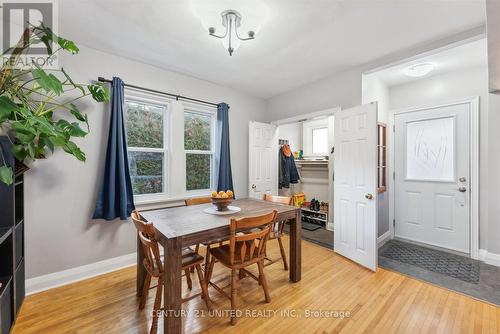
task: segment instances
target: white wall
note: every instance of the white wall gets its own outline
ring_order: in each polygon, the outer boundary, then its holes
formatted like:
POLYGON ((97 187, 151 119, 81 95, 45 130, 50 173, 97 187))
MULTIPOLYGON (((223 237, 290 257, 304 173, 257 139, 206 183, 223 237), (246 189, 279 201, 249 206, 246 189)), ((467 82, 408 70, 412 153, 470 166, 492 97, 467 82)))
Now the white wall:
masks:
POLYGON ((487 124, 488 128, 488 139, 490 144, 487 149, 488 165, 488 176, 484 182, 488 184, 488 189, 485 190, 488 203, 488 215, 489 223, 486 230, 481 232, 481 248, 493 253, 500 254, 500 201, 498 193, 500 188, 500 149, 498 144, 500 141, 500 93, 488 95, 489 106, 488 104, 489 111, 487 124))
MULTIPOLYGON (((26 174, 25 203, 26 225, 26 277, 30 278, 79 266, 135 252, 135 233, 133 225, 127 221, 116 221, 110 222, 89 219, 93 213, 99 177, 103 167, 107 140, 109 111, 107 106, 95 104, 88 100, 84 109, 88 114, 92 132, 85 138, 77 141, 87 155, 87 163, 82 163, 70 156, 59 151, 46 160, 36 162, 31 170, 26 174)), ((117 76, 129 83, 216 102, 226 102, 231 106, 230 113, 231 157, 236 197, 247 196, 248 182, 248 121, 253 120, 264 120, 265 104, 263 100, 244 95, 235 90, 154 67, 113 55, 82 47, 79 56, 64 55, 59 64, 78 82, 88 83, 100 76, 108 77, 117 76)))
POLYGON ((347 108, 359 105, 361 101, 361 69, 356 69, 334 75, 288 92, 274 97, 268 100, 266 117, 268 121, 273 121, 326 109, 338 107, 347 108))
MULTIPOLYGON (((499 225, 500 220, 488 220, 488 200, 493 199, 488 194, 488 189, 491 185, 490 184, 494 179, 488 177, 491 166, 487 163, 489 154, 488 145, 488 71, 486 67, 479 67, 425 78, 409 83, 389 88, 390 103, 389 104, 391 118, 394 111, 409 108, 423 106, 432 106, 476 96, 480 96, 480 213, 480 248, 485 248, 488 244, 488 232, 489 226, 495 225, 499 225)), ((499 131, 494 134, 495 138, 490 138, 490 142, 498 141, 499 131)), ((498 176, 498 169, 491 175, 498 176)))
POLYGON ((302 144, 302 122, 295 122, 293 123, 286 124, 278 126, 278 135, 279 139, 288 140, 290 147, 292 151, 297 151, 303 149, 302 144))

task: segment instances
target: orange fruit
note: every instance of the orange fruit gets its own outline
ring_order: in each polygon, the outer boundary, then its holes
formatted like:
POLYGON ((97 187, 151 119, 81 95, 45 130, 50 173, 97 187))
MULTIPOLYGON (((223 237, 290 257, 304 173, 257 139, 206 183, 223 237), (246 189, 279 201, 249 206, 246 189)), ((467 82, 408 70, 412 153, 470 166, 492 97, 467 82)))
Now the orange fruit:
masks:
POLYGON ((232 198, 233 196, 233 192, 231 190, 227 190, 226 193, 229 198, 232 198))
POLYGON ((220 191, 219 190, 218 195, 222 196, 222 194, 226 193, 224 191, 220 191))
POLYGON ((214 191, 211 193, 211 197, 215 198, 218 194, 216 191, 214 191))
POLYGON ((227 193, 223 193, 221 196, 221 198, 229 198, 228 194, 227 193))

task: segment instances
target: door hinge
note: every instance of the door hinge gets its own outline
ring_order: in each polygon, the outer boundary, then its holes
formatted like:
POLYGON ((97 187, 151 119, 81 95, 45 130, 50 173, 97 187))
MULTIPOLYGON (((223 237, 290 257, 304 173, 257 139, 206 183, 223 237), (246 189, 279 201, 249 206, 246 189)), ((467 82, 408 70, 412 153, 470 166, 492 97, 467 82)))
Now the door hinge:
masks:
POLYGON ((395 132, 395 125, 393 125, 393 126, 392 129, 393 127, 393 132, 395 132))
POLYGON ((395 171, 393 171, 393 180, 395 180, 395 171))
POLYGON ((393 226, 395 229, 395 219, 393 219, 393 226))

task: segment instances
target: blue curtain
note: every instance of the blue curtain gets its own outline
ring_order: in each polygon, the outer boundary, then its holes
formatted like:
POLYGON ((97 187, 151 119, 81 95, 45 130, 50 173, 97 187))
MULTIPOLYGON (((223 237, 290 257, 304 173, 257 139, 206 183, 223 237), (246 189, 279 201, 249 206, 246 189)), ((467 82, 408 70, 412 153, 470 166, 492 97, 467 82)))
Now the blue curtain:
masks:
POLYGON ((225 103, 220 103, 217 108, 217 140, 216 163, 216 175, 217 191, 221 191, 232 190, 234 193, 230 156, 229 122, 228 114, 229 112, 229 106, 225 103))
POLYGON ((112 93, 111 114, 104 173, 101 179, 100 186, 93 218, 96 219, 102 218, 106 220, 113 220, 118 217, 122 220, 127 219, 135 208, 133 200, 133 193, 130 176, 128 162, 126 136, 123 116, 124 98, 124 87, 123 82, 120 78, 114 77, 112 83, 112 93))

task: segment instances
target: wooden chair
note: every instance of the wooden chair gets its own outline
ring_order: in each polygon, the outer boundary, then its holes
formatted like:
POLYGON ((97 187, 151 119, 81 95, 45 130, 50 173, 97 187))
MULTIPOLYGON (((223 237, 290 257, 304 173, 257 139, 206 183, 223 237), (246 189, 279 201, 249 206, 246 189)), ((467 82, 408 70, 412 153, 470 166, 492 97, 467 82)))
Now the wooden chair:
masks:
MULTIPOLYGON (((139 306, 139 310, 144 308, 148 297, 151 281, 153 277, 158 279, 158 283, 155 287, 157 288, 153 311, 153 318, 150 333, 157 333, 158 314, 161 307, 162 293, 163 283, 165 271, 163 263, 163 258, 160 254, 159 245, 155 237, 155 231, 152 223, 144 222, 138 212, 134 210, 132 213, 132 219, 138 232, 139 238, 141 242, 145 258, 143 264, 147 272, 143 288, 143 291, 139 306)), ((196 269, 201 288, 201 295, 205 302, 207 309, 210 310, 210 302, 208 292, 207 284, 202 273, 201 266, 203 262, 204 258, 189 248, 185 248, 182 252, 182 269, 185 273, 187 282, 189 289, 193 289, 190 274, 190 268, 196 269)), ((184 302, 200 296, 200 293, 181 300, 184 302)))
MULTIPOLYGON (((286 253, 283 244, 282 239, 284 227, 286 222, 284 220, 280 222, 275 222, 272 227, 269 238, 269 240, 278 240, 279 245, 280 249, 281 257, 284 266, 284 270, 288 270, 288 266, 286 257, 286 253)), ((279 203, 287 205, 291 205, 292 201, 292 197, 282 196, 277 196, 265 194, 263 198, 264 201, 268 201, 276 203, 279 203)), ((269 262, 265 265, 270 265, 274 263, 280 259, 275 259, 273 260, 266 257, 269 262)))
MULTIPOLYGON (((222 247, 223 242, 228 240, 228 238, 219 238, 221 239, 212 240, 208 242, 204 242, 203 244, 206 248, 205 263, 205 274, 206 272, 207 267, 208 269, 210 258, 210 254, 209 250, 211 246, 218 243, 220 247, 221 245, 222 247)), ((185 205, 187 206, 203 204, 211 203, 212 202, 211 197, 201 197, 197 198, 185 199, 185 205)), ((200 245, 198 243, 195 248, 195 252, 199 254, 199 249, 200 245)))
POLYGON ((230 299, 232 312, 231 319, 231 324, 235 326, 237 319, 235 314, 236 310, 237 280, 244 277, 243 273, 257 280, 263 289, 267 304, 271 301, 268 289, 267 281, 264 272, 264 266, 265 248, 271 229, 271 225, 275 222, 277 211, 272 212, 261 216, 243 218, 239 219, 231 218, 230 225, 230 235, 229 244, 209 249, 212 256, 206 280, 218 291, 230 299), (231 296, 227 295, 224 290, 210 281, 216 260, 231 270, 231 296), (257 263, 259 274, 258 278, 244 268, 257 263), (239 275, 236 273, 239 269, 239 275))

